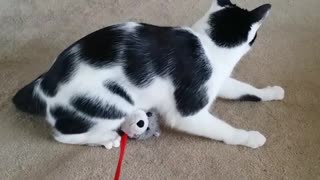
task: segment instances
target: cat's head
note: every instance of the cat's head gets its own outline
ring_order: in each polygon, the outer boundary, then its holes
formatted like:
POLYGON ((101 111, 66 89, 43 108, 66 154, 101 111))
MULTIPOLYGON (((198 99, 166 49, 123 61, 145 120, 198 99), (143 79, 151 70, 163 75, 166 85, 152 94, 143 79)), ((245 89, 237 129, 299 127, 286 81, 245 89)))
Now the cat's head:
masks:
POLYGON ((228 0, 214 0, 213 4, 211 8, 211 13, 208 20, 209 28, 206 32, 217 46, 221 47, 230 48, 234 48, 240 46, 246 46, 249 50, 255 40, 257 36, 257 32, 263 21, 268 14, 271 8, 271 4, 265 4, 254 9, 250 10, 243 9, 234 4, 228 0))

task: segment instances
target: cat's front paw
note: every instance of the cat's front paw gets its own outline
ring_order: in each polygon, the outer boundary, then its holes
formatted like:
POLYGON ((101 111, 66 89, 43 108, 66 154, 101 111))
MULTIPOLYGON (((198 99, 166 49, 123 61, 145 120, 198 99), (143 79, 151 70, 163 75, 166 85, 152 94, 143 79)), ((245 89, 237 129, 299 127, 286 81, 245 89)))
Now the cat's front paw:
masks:
POLYGON ((120 136, 115 139, 115 140, 104 143, 103 144, 104 147, 109 150, 113 148, 114 146, 116 148, 120 146, 121 136, 120 136))
POLYGON ((249 131, 248 134, 248 139, 245 145, 246 146, 250 147, 251 148, 256 148, 260 147, 264 145, 266 141, 266 139, 260 132, 256 131, 249 131))
POLYGON ((223 141, 227 144, 234 145, 241 145, 246 146, 252 148, 256 148, 260 147, 265 144, 266 140, 266 139, 262 134, 257 131, 236 130, 235 130, 233 136, 230 136, 232 137, 225 140, 223 141))
POLYGON ((111 150, 113 146, 113 142, 111 141, 108 142, 103 144, 103 145, 107 150, 111 150))
POLYGON ((285 92, 283 88, 279 86, 269 86, 263 89, 264 92, 263 101, 282 100, 283 100, 285 96, 285 92))
POLYGON ((121 136, 117 137, 113 142, 113 147, 117 148, 118 147, 120 146, 121 138, 121 136))

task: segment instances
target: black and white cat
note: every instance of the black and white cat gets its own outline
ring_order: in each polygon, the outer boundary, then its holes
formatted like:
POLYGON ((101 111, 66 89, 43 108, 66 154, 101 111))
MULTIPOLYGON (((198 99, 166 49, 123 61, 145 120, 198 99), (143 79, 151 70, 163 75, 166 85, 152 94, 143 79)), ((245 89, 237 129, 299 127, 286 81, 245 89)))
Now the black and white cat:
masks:
POLYGON ((120 138, 117 131, 127 115, 140 110, 156 109, 164 118, 167 124, 174 128, 194 135, 206 137, 233 145, 242 145, 253 148, 261 147, 267 139, 257 131, 249 131, 235 128, 210 114, 208 109, 216 97, 239 100, 260 101, 280 100, 284 98, 284 90, 280 87, 276 86, 259 89, 230 77, 233 69, 243 55, 248 52, 256 38, 258 29, 269 12, 271 5, 265 4, 251 11, 239 8, 228 0, 214 1, 209 11, 192 28, 184 27, 162 27, 146 24, 131 22, 107 27, 90 34, 71 45, 58 56, 50 69, 16 94, 13 101, 17 108, 26 112, 45 116, 47 121, 54 128, 54 138, 59 142, 71 144, 77 144, 102 145, 107 147, 118 146, 120 138))

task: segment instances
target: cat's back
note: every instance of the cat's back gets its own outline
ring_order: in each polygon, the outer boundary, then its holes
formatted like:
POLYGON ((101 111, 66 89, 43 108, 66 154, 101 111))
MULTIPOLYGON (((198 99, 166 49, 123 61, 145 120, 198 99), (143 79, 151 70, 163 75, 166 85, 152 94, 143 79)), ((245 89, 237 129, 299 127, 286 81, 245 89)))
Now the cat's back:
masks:
POLYGON ((93 102, 107 102, 110 104, 119 104, 118 98, 108 84, 117 85, 117 89, 125 93, 125 100, 121 106, 127 110, 131 108, 133 104, 137 107, 144 108, 149 108, 153 107, 157 104, 163 104, 162 101, 171 99, 175 96, 180 99, 184 95, 188 96, 198 90, 209 78, 211 74, 211 67, 202 47, 201 43, 197 36, 188 29, 177 27, 162 27, 151 25, 131 22, 107 27, 92 33, 77 41, 62 52, 57 58, 49 70, 35 83, 36 88, 34 88, 45 102, 48 107, 67 106, 75 100, 80 100, 74 102, 83 102, 84 100, 90 104, 93 102), (185 92, 186 88, 192 92, 185 92))
POLYGON ((146 24, 130 22, 122 24, 107 27, 92 33, 86 36, 73 44, 65 50, 59 55, 50 69, 44 76, 40 86, 46 95, 51 96, 55 96, 58 90, 60 84, 66 83, 74 77, 76 71, 80 75, 85 75, 78 70, 80 66, 87 66, 93 70, 87 75, 94 76, 94 72, 107 71, 120 66, 126 77, 135 85, 142 86, 149 85, 155 76, 162 76, 171 75, 178 71, 183 72, 191 72, 197 67, 202 66, 206 58, 199 58, 203 53, 201 45, 197 37, 189 31, 185 29, 177 27, 162 27, 146 24))

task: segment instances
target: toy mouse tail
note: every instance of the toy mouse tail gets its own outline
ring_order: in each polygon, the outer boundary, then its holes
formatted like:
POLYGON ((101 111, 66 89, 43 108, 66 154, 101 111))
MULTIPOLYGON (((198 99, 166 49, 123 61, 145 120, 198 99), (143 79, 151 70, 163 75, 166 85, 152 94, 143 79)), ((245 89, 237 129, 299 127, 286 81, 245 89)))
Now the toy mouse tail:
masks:
POLYGON ((115 175, 114 180, 118 180, 120 179, 121 171, 122 163, 124 158, 125 150, 128 138, 128 135, 124 133, 121 137, 120 152, 118 163, 115 175))

